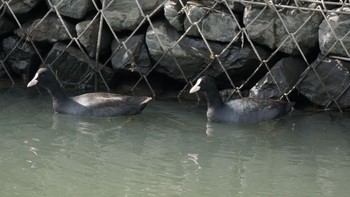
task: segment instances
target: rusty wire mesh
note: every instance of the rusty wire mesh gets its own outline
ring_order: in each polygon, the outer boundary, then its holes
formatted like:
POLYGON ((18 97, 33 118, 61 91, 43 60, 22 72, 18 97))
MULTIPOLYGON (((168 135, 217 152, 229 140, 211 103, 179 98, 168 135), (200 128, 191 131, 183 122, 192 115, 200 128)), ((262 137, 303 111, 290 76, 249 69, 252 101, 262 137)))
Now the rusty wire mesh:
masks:
MULTIPOLYGON (((296 30, 291 31, 286 24, 285 19, 279 14, 284 10, 295 10, 301 12, 321 13, 324 19, 329 12, 342 12, 326 8, 330 5, 342 7, 350 6, 350 2, 345 0, 335 1, 313 0, 300 0, 280 1, 273 1, 263 0, 259 1, 239 0, 225 0, 211 1, 210 7, 207 7, 206 12, 199 20, 194 21, 189 17, 187 1, 181 0, 177 1, 182 7, 181 11, 190 23, 190 26, 182 31, 179 39, 170 46, 164 46, 161 39, 156 34, 156 38, 164 53, 158 60, 153 62, 147 72, 143 72, 135 60, 126 43, 134 36, 146 26, 155 31, 154 23, 154 19, 163 9, 166 0, 159 4, 153 11, 145 13, 140 3, 140 0, 130 0, 135 2, 143 19, 142 19, 134 30, 127 32, 127 38, 122 40, 116 31, 112 28, 110 19, 105 15, 106 9, 115 1, 109 0, 91 0, 94 8, 92 12, 94 13, 91 21, 80 34, 73 35, 67 26, 63 16, 58 8, 63 1, 53 4, 48 1, 48 11, 40 17, 40 21, 30 28, 34 29, 38 26, 50 15, 56 15, 59 19, 69 37, 69 42, 66 43, 65 48, 61 53, 62 54, 71 46, 78 48, 84 55, 91 69, 89 73, 84 77, 88 80, 94 79, 103 83, 105 87, 109 90, 110 88, 101 71, 101 67, 110 67, 110 63, 113 56, 120 50, 125 50, 131 60, 133 71, 139 75, 139 79, 134 82, 131 91, 138 87, 141 82, 145 82, 152 95, 157 96, 152 85, 149 80, 150 74, 153 73, 162 60, 167 56, 171 57, 182 77, 185 85, 177 96, 181 97, 187 89, 193 85, 194 81, 216 62, 222 70, 230 85, 242 97, 241 91, 262 67, 267 70, 279 90, 288 101, 289 96, 296 88, 303 79, 303 76, 294 84, 292 88, 286 91, 282 90, 271 71, 270 59, 273 59, 280 50, 284 43, 291 39, 298 48, 298 53, 308 65, 303 74, 310 72, 314 72, 323 87, 327 85, 323 83, 322 77, 318 75, 316 68, 318 63, 324 58, 322 58, 317 62, 311 62, 304 52, 300 44, 295 38, 296 33, 305 26, 311 17, 307 20, 296 30), (244 6, 252 5, 261 6, 262 12, 267 9, 274 10, 287 32, 285 38, 280 45, 273 49, 267 57, 261 57, 256 48, 256 43, 252 40, 247 32, 250 24, 260 17, 259 15, 248 24, 242 25, 237 17, 231 8, 234 3, 239 3, 244 6), (210 55, 210 62, 204 66, 202 72, 196 73, 196 77, 189 77, 181 65, 173 54, 173 48, 177 46, 181 40, 188 36, 188 32, 194 28, 197 30, 210 55), (238 32, 226 46, 222 51, 218 52, 214 51, 202 31, 200 23, 210 12, 214 12, 218 6, 224 7, 231 16, 232 21, 238 26, 238 32), (260 63, 240 85, 235 84, 222 62, 223 54, 233 45, 239 41, 243 45, 250 45, 258 58, 260 63), (95 54, 93 54, 93 59, 86 51, 79 39, 92 24, 94 21, 98 21, 99 28, 95 54), (102 32, 102 28, 107 28, 113 38, 118 44, 115 50, 111 51, 110 56, 101 61, 100 54, 102 32), (305 4, 313 4, 313 6, 302 6, 305 4)), ((40 65, 47 65, 46 58, 46 54, 39 50, 38 44, 31 39, 33 32, 24 30, 22 22, 14 12, 11 2, 16 0, 0 0, 1 17, 5 14, 15 21, 17 27, 26 33, 18 40, 14 49, 5 56, 0 56, 0 67, 6 74, 11 81, 16 83, 8 69, 7 62, 12 52, 24 42, 29 43, 34 49, 40 60, 40 65)), ((344 36, 339 39, 333 29, 332 31, 336 40, 333 45, 323 57, 326 57, 337 43, 343 46, 347 56, 337 58, 349 61, 350 57, 350 52, 342 40, 349 35, 350 31, 344 36)), ((340 95, 333 95, 329 92, 326 93, 331 99, 327 106, 335 104, 340 111, 342 110, 338 103, 338 99, 348 90, 350 85, 347 85, 340 95)), ((60 54, 56 59, 49 63, 52 64, 59 59, 60 54)), ((349 12, 343 12, 343 14, 350 14, 349 12)), ((334 27, 328 24, 331 29, 334 27)))

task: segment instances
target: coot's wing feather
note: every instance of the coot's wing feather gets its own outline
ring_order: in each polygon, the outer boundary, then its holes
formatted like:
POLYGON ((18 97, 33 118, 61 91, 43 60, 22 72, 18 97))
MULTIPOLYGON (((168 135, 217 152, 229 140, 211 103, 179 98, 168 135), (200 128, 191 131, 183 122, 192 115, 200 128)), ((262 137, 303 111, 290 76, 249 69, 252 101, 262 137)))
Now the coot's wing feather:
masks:
POLYGON ((233 114, 235 114, 234 118, 239 120, 239 122, 256 122, 273 119, 283 115, 291 110, 294 103, 289 104, 283 101, 267 99, 247 98, 239 99, 230 101, 225 104, 226 108, 230 108, 233 114))
POLYGON ((120 105, 124 104, 128 97, 129 96, 117 95, 119 94, 105 93, 87 93, 77 96, 71 97, 74 101, 86 107, 93 107, 112 106, 120 105))
POLYGON ((234 108, 237 113, 242 112, 254 112, 258 111, 265 110, 282 107, 286 105, 286 103, 282 101, 273 100, 269 99, 246 98, 245 98, 241 99, 238 99, 230 101, 226 103, 226 106, 229 106, 230 108, 234 108))
POLYGON ((74 101, 85 107, 89 114, 95 116, 100 116, 129 115, 139 113, 144 108, 146 103, 150 100, 150 97, 138 97, 122 95, 110 93, 89 93, 73 97, 72 98, 74 101))

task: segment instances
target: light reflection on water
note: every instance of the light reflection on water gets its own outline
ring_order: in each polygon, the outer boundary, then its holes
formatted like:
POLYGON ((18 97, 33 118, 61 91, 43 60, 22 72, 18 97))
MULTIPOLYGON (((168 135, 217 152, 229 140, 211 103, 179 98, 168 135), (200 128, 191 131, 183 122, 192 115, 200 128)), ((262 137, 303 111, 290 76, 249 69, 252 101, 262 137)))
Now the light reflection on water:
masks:
POLYGON ((347 196, 350 190, 348 186, 350 174, 350 155, 349 138, 350 118, 348 114, 341 115, 337 113, 321 113, 311 114, 295 111, 281 120, 250 125, 236 124, 231 125, 207 123, 205 117, 205 106, 196 106, 192 103, 181 103, 153 101, 141 115, 127 117, 101 118, 78 117, 52 113, 51 102, 47 95, 38 96, 21 90, 5 93, 1 96, 0 107, 0 196, 167 196, 347 196))

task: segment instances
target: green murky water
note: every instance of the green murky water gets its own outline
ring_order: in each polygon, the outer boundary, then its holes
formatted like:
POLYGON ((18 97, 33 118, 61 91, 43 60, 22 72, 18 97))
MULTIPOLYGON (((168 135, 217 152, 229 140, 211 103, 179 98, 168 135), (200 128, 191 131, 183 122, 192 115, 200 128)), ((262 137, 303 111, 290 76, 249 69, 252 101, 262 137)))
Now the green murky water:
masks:
POLYGON ((99 118, 77 117, 52 113, 50 98, 46 94, 38 96, 36 92, 29 93, 24 89, 12 89, 0 92, 0 197, 22 196, 35 197, 48 196, 52 197, 72 196, 77 197, 100 196, 157 196, 211 197, 216 196, 277 196, 348 196, 350 191, 350 118, 349 114, 329 113, 321 113, 311 114, 295 111, 281 120, 249 125, 237 125, 207 124, 205 116, 205 106, 197 106, 193 103, 154 101, 140 115, 129 117, 99 118))

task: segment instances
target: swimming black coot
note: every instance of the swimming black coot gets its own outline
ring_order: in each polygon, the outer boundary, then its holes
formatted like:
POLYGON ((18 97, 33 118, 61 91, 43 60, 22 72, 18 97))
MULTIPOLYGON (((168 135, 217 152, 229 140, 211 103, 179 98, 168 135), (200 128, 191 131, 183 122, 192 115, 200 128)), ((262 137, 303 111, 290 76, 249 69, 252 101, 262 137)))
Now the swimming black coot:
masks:
POLYGON ((52 72, 47 68, 40 68, 36 73, 33 79, 28 83, 27 87, 31 87, 37 85, 39 85, 46 89, 51 95, 53 103, 53 108, 55 112, 59 113, 77 115, 85 116, 108 117, 124 115, 132 115, 140 113, 144 109, 147 104, 153 98, 145 96, 140 97, 123 95, 104 92, 88 93, 77 96, 71 97, 66 96, 52 72))
POLYGON ((295 103, 293 102, 289 103, 282 101, 269 99, 249 98, 245 98, 237 99, 227 102, 223 102, 215 83, 214 78, 207 76, 203 76, 197 80, 196 84, 191 88, 190 93, 200 91, 205 92, 208 106, 207 113, 207 120, 214 122, 237 123, 254 123, 262 121, 269 120, 282 116, 289 112, 293 107, 295 103))

